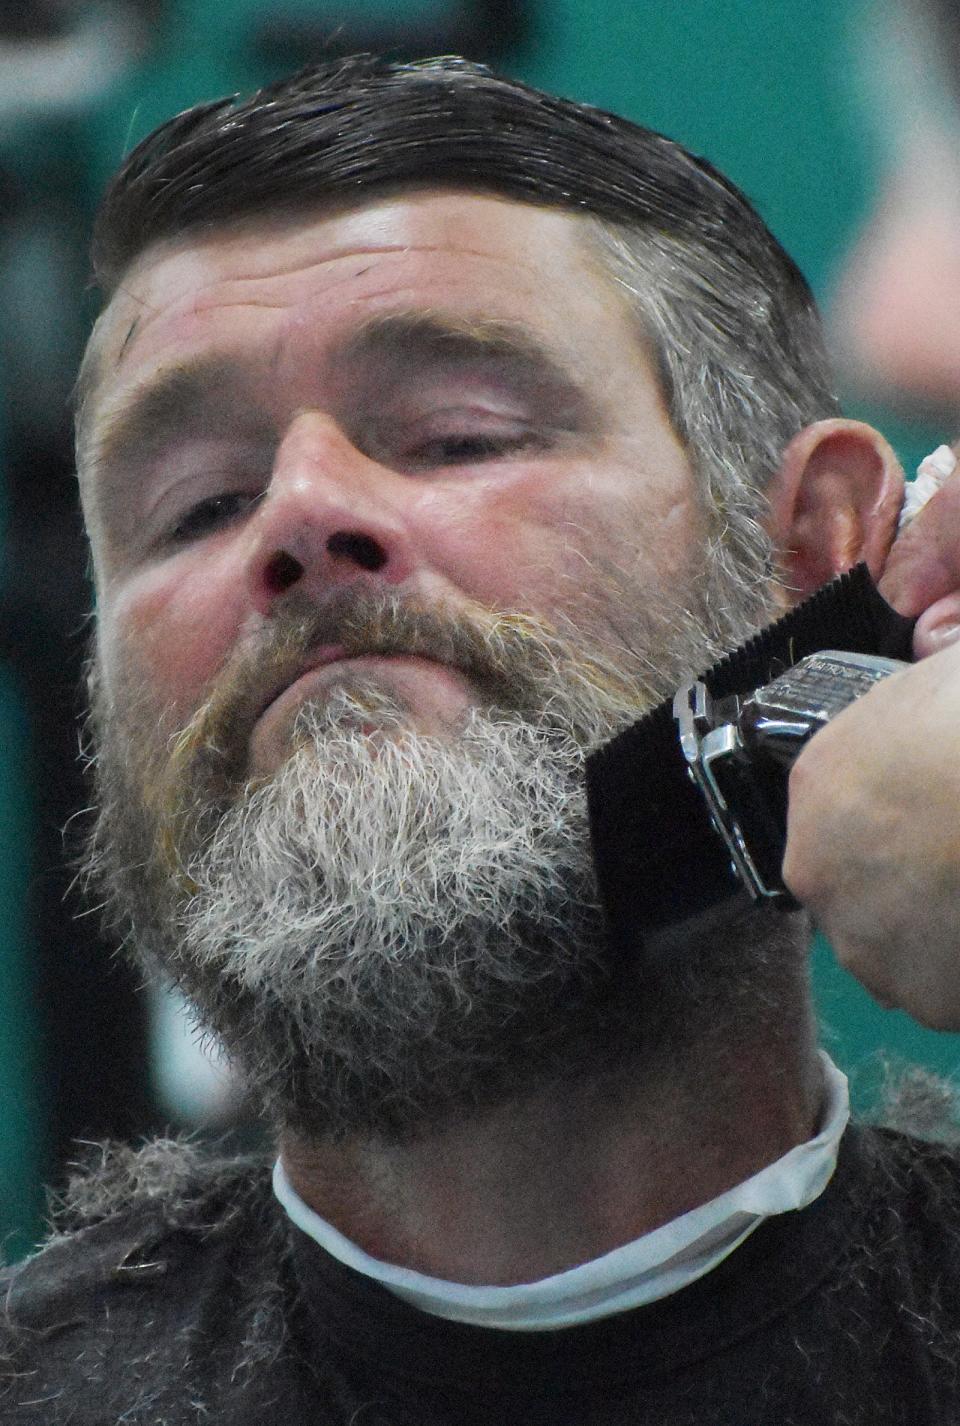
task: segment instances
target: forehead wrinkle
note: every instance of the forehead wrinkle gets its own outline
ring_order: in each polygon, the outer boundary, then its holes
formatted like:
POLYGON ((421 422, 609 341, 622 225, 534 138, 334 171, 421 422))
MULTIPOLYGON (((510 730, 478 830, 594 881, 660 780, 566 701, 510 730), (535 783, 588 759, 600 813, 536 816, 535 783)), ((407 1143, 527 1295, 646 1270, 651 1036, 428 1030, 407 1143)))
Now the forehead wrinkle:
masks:
MULTIPOLYGON (((331 247, 321 255, 313 258, 303 255, 292 257, 287 261, 277 261, 273 254, 270 233, 257 226, 250 232, 241 232, 236 239, 237 245, 248 245, 252 238, 258 245, 256 251, 270 255, 261 270, 254 261, 249 272, 231 272, 228 281, 239 284, 268 281, 301 273, 307 275, 329 264, 343 262, 354 258, 403 256, 424 253, 447 253, 456 257, 476 257, 495 262, 511 261, 496 247, 474 248, 465 244, 446 242, 387 242, 359 243, 348 240, 331 247)), ((186 237, 159 255, 161 261, 192 250, 202 253, 205 245, 203 238, 194 235, 186 237)), ((224 246, 225 230, 219 228, 207 235, 211 247, 224 246)), ((309 230, 309 223, 297 221, 297 237, 309 230)), ((148 248, 142 261, 148 265, 150 252, 148 248)), ((209 283, 215 283, 224 279, 214 275, 209 283)), ((127 295, 139 300, 129 290, 127 295)))
MULTIPOLYGON (((312 259, 302 256, 280 263, 271 255, 267 265, 259 269, 253 256, 250 271, 211 272, 206 280, 193 286, 187 302, 204 309, 203 293, 220 288, 228 307, 279 310, 291 305, 287 296, 272 301, 267 295, 246 298, 238 292, 248 285, 266 285, 295 276, 307 279, 319 269, 352 264, 352 260, 370 257, 403 258, 415 255, 441 253, 458 259, 473 257, 496 263, 514 262, 497 249, 439 242, 361 243, 345 242, 312 259), (236 295, 231 295, 231 289, 238 289, 236 295)), ((115 357, 116 366, 121 365, 129 347, 134 347, 154 317, 163 317, 165 308, 155 306, 133 289, 134 282, 116 290, 142 309, 133 331, 129 331, 115 357)), ((149 249, 137 263, 149 274, 150 266, 159 266, 193 250, 203 253, 204 242, 194 236, 162 250, 151 265, 149 249)), ((331 291, 365 274, 370 268, 364 267, 331 278, 331 291)), ((209 235, 210 245, 222 245, 224 236, 220 230, 209 235)), ((248 243, 252 234, 241 234, 240 241, 248 243)))
POLYGON ((132 339, 140 323, 140 315, 136 315, 133 319, 123 340, 119 349, 116 360, 115 365, 119 366, 128 345, 132 339))
MULTIPOLYGON (((373 245, 347 245, 333 249, 312 260, 292 259, 287 263, 279 263, 272 257, 261 271, 254 264, 251 271, 223 273, 212 271, 206 280, 194 285, 186 301, 204 307, 203 294, 213 289, 224 290, 229 298, 224 305, 241 308, 248 307, 276 310, 289 306, 289 297, 274 301, 265 296, 260 297, 230 296, 231 289, 241 289, 252 284, 265 285, 294 276, 308 277, 319 269, 369 256, 401 257, 413 254, 449 251, 443 244, 384 243, 373 245)), ((116 354, 115 363, 119 367, 146 311, 148 317, 164 315, 164 307, 152 304, 128 284, 116 291, 141 309, 116 354)), ((161 255, 158 265, 196 249, 202 252, 204 245, 195 241, 184 241, 179 251, 175 248, 161 255)), ((477 256, 497 260, 497 253, 458 247, 456 256, 477 256)), ((332 281, 335 288, 365 273, 368 267, 359 272, 348 272, 332 281)), ((211 244, 222 244, 222 234, 210 234, 211 244)), ((149 252, 140 260, 149 273, 149 252)))

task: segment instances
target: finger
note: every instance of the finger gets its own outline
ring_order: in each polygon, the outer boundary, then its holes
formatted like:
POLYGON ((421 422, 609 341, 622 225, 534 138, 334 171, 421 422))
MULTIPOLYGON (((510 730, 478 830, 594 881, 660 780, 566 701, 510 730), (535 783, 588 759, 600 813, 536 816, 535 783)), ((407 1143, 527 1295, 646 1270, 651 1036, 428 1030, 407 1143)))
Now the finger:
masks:
POLYGON ((938 600, 960 590, 960 474, 951 477, 932 497, 895 541, 878 586, 887 601, 903 615, 913 617, 921 614, 938 600))
POLYGON ((938 600, 921 614, 914 629, 913 638, 913 655, 916 660, 925 658, 960 640, 960 591, 938 600))

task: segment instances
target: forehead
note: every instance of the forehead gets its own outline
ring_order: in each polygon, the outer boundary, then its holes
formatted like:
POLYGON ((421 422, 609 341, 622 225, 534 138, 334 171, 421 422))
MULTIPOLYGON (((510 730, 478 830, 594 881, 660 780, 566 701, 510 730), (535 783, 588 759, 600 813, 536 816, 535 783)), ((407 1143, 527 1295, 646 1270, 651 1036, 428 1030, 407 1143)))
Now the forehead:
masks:
POLYGON ((161 244, 147 250, 128 271, 99 323, 84 384, 98 400, 151 369, 214 343, 323 339, 342 326, 390 308, 435 306, 465 315, 530 323, 560 347, 577 348, 583 360, 592 331, 607 348, 613 338, 634 342, 638 332, 622 298, 599 266, 581 217, 476 193, 423 192, 387 198, 351 209, 297 220, 248 223, 224 231, 161 244))

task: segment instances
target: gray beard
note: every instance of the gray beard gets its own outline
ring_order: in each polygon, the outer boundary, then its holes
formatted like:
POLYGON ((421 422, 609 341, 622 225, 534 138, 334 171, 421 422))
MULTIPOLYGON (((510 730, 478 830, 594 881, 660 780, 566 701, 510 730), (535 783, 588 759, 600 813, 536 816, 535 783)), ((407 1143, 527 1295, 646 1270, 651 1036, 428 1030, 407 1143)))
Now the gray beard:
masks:
POLYGON ((322 706, 303 710, 296 733, 301 744, 273 780, 226 814, 205 850, 188 868, 196 889, 181 914, 181 940, 168 962, 267 1097, 316 1133, 342 1135, 362 1129, 397 1135, 444 1111, 498 1096, 519 1062, 535 1074, 558 1049, 557 1030, 596 986, 603 961, 602 924, 591 867, 582 782, 583 751, 571 739, 508 719, 474 714, 454 742, 410 735, 400 713, 380 705, 370 734, 373 692, 342 689, 322 706))
MULTIPOLYGON (((402 1140, 445 1121, 538 1093, 547 1083, 636 1074, 644 1063, 673 1061, 717 1023, 718 999, 747 1003, 715 945, 708 964, 698 955, 667 982, 653 983, 636 968, 610 966, 589 847, 582 769, 589 749, 635 718, 705 654, 702 629, 679 640, 673 611, 670 655, 665 620, 659 624, 660 677, 666 687, 651 686, 641 659, 627 677, 552 639, 481 634, 459 653, 492 698, 449 737, 426 737, 412 731, 410 715, 373 683, 350 681, 298 715, 289 759, 259 787, 246 780, 242 757, 254 704, 238 675, 238 692, 195 741, 197 751, 171 772, 164 739, 157 739, 149 765, 133 753, 145 722, 132 705, 120 715, 95 698, 100 813, 88 861, 139 959, 172 975, 225 1046, 272 1118, 314 1137, 339 1139, 360 1133, 402 1140), (163 796, 143 794, 159 778, 163 796)), ((358 648, 431 651, 448 633, 439 620, 368 602, 360 609, 358 648)))

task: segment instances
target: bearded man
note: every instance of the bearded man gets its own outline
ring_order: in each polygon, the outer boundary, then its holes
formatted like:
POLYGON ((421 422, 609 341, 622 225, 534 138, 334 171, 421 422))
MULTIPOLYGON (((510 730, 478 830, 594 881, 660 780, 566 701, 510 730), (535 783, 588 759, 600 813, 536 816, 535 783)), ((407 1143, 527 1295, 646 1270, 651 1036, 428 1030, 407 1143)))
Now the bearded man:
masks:
POLYGON ((5 1420, 54 1422, 737 1423, 935 1422, 955 1405, 957 1166, 943 1150, 847 1125, 845 1083, 815 1049, 802 915, 727 907, 668 938, 657 955, 612 953, 591 858, 583 771, 588 755, 747 633, 858 560, 882 567, 902 500, 902 474, 882 437, 837 412, 812 301, 801 275, 739 193, 712 168, 656 134, 448 59, 404 67, 364 58, 319 67, 243 101, 206 105, 166 124, 129 157, 105 199, 95 257, 107 301, 82 368, 77 451, 99 598, 91 707, 99 808, 89 872, 142 963, 170 973, 224 1043, 277 1130, 277 1165, 214 1160, 170 1144, 114 1153, 74 1190, 55 1239, 9 1282, 5 1420))

